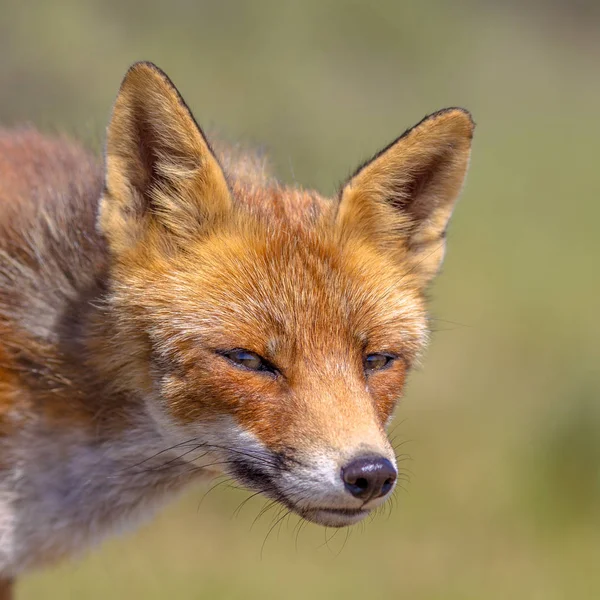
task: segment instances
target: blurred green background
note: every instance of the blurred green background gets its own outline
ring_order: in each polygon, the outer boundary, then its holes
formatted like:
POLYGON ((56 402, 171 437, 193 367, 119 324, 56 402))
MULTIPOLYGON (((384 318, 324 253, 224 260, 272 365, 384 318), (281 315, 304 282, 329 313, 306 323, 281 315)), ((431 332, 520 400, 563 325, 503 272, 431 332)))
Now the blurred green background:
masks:
POLYGON ((326 530, 285 519, 268 534, 279 509, 271 509, 252 525, 265 501, 255 499, 233 514, 247 494, 221 486, 203 498, 207 488, 195 489, 135 533, 111 540, 82 559, 23 579, 18 589, 22 599, 178 598, 355 599, 367 597, 420 599, 600 598, 600 323, 599 314, 600 276, 600 5, 597 1, 478 2, 309 0, 290 2, 80 0, 68 2, 0 0, 0 121, 4 126, 31 121, 45 131, 69 132, 99 150, 111 104, 128 64, 138 59, 152 59, 172 77, 204 127, 267 149, 280 179, 332 193, 357 164, 428 113, 451 104, 470 108, 478 125, 470 176, 451 228, 446 266, 431 292, 435 334, 422 369, 414 374, 397 413, 395 435, 412 460, 402 463, 411 473, 391 512, 349 532, 326 530))

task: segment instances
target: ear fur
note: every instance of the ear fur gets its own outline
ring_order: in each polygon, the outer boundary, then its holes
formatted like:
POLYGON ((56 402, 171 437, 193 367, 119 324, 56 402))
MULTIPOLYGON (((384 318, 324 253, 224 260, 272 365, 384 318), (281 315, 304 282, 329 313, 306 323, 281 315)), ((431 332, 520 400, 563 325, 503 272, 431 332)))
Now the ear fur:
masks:
POLYGON ((220 218, 231 208, 231 197, 224 174, 206 139, 174 85, 164 73, 152 63, 140 62, 131 66, 124 78, 115 103, 107 133, 105 156, 105 187, 100 206, 99 225, 109 242, 112 251, 117 254, 131 247, 151 233, 173 241, 185 240, 220 218))
POLYGON ((444 240, 446 228, 463 183, 468 166, 474 126, 470 113, 460 108, 449 108, 430 115, 385 148, 372 159, 360 167, 342 188, 337 219, 342 234, 346 236, 361 236, 392 252, 400 252, 404 260, 408 259, 425 284, 435 275, 443 259, 445 244, 444 240))

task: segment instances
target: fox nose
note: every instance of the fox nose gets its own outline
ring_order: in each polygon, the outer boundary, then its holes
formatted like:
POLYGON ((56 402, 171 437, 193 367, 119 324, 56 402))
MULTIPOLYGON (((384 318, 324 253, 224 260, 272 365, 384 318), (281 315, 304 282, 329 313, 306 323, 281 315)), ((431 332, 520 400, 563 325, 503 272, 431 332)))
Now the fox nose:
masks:
POLYGON ((388 459, 381 457, 362 457, 352 461, 342 469, 342 476, 346 489, 355 497, 367 501, 387 495, 392 489, 397 476, 397 472, 395 468, 388 459))

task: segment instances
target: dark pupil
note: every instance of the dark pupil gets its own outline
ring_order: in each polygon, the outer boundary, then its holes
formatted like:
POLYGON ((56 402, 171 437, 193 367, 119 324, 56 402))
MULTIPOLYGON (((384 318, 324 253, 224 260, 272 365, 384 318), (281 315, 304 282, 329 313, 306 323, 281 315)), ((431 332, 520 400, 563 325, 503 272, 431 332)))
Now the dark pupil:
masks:
POLYGON ((262 364, 261 358, 257 355, 253 353, 242 351, 237 351, 230 354, 229 357, 235 362, 248 368, 257 370, 261 368, 262 364))
POLYGON ((382 354, 374 354, 366 356, 365 367, 370 370, 375 370, 380 369, 387 365, 389 361, 388 357, 382 354))

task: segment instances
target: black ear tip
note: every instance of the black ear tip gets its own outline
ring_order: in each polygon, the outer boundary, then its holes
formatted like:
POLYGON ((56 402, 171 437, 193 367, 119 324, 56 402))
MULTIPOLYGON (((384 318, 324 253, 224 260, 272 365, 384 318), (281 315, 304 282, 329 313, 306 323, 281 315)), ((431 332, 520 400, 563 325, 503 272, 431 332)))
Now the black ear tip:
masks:
POLYGON ((165 72, 161 69, 154 63, 150 61, 137 61, 132 64, 128 69, 125 75, 125 79, 126 78, 131 75, 136 74, 156 74, 165 79, 169 79, 165 72))
POLYGON ((465 108, 455 106, 442 109, 427 116, 422 120, 420 124, 427 121, 440 119, 442 118, 462 122, 472 132, 476 125, 471 112, 465 108))
POLYGON ((121 93, 127 89, 133 90, 136 93, 143 93, 149 86, 153 87, 163 93, 168 93, 172 91, 176 94, 181 104, 185 105, 175 85, 168 75, 154 63, 149 61, 139 61, 132 64, 127 71, 121 83, 120 89, 121 93))
POLYGON ((472 121, 472 113, 467 109, 463 107, 455 106, 451 106, 437 111, 430 116, 440 115, 450 113, 460 113, 472 121))
POLYGON ((456 112, 460 114, 468 120, 473 128, 476 126, 472 113, 467 109, 463 107, 453 107, 449 109, 448 110, 456 112))

